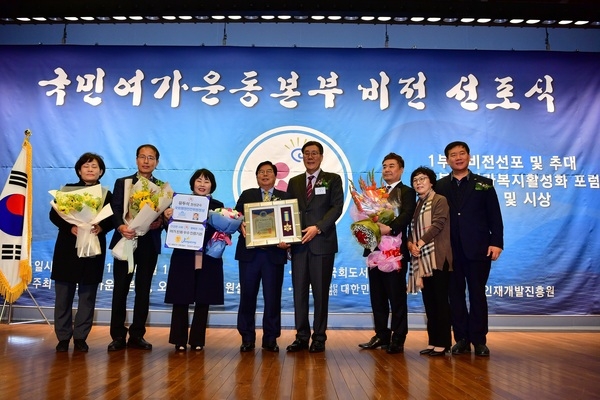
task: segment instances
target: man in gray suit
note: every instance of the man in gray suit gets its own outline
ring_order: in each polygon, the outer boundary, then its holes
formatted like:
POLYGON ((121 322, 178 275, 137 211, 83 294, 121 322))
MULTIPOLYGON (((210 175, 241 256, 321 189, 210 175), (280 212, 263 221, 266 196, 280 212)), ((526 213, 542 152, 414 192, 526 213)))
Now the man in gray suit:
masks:
POLYGON ((301 243, 292 245, 292 281, 294 297, 295 325, 297 332, 295 341, 287 347, 287 351, 294 352, 307 349, 313 353, 325 351, 325 346, 328 311, 329 288, 332 277, 335 254, 338 250, 336 227, 336 221, 342 212, 344 199, 341 177, 337 174, 322 171, 320 167, 323 159, 323 145, 315 141, 308 141, 302 146, 303 160, 306 172, 289 179, 287 194, 298 200, 303 235, 301 243), (311 337, 311 329, 309 319, 309 287, 312 287, 314 303, 314 317, 312 339, 310 350, 308 344, 311 337))

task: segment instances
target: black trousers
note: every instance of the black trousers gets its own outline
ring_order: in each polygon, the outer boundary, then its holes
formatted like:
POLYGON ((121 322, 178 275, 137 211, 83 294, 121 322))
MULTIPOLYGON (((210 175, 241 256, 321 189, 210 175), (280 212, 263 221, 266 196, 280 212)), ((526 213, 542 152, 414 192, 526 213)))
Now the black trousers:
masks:
POLYGON ((188 336, 189 320, 189 304, 182 305, 174 304, 173 306, 169 339, 169 343, 177 345, 184 345, 188 343, 192 346, 205 346, 206 331, 208 319, 209 304, 196 304, 194 310, 191 327, 188 336))
POLYGON ((54 285, 55 289, 54 328, 58 340, 68 340, 72 337, 75 339, 86 339, 92 327, 98 284, 80 284, 71 282, 55 281, 54 285), (76 289, 78 294, 78 306, 74 321, 72 309, 76 289))
POLYGON ((134 252, 134 262, 136 266, 134 273, 128 273, 128 262, 115 259, 113 269, 114 282, 112 302, 112 307, 110 327, 110 334, 113 339, 126 337, 128 330, 125 326, 127 299, 130 290, 130 286, 135 274, 135 296, 133 312, 133 320, 129 328, 129 333, 130 337, 143 337, 146 331, 145 326, 149 312, 149 302, 152 279, 157 263, 158 255, 154 248, 151 237, 143 236, 138 239, 138 246, 134 252))
POLYGON ((450 272, 441 270, 433 270, 433 276, 423 278, 424 286, 422 290, 422 296, 427 318, 428 345, 447 348, 451 347, 451 329, 450 308, 448 296, 449 290, 450 272))
POLYGON ((383 272, 376 268, 370 268, 368 272, 370 289, 370 297, 373 315, 376 336, 385 342, 389 342, 392 338, 404 343, 408 330, 407 296, 406 289, 406 283, 407 263, 401 260, 402 267, 400 271, 388 272, 383 272), (388 323, 390 314, 391 309, 391 323, 388 328, 388 323))

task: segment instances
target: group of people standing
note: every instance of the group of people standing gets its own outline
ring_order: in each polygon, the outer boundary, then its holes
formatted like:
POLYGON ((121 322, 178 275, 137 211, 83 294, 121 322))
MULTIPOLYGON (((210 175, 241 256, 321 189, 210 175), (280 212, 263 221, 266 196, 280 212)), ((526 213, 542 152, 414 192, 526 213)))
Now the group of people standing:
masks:
MULTIPOLYGON (((498 258, 503 246, 503 227, 498 199, 491 180, 469 172, 470 150, 465 142, 453 142, 446 147, 445 154, 452 173, 436 182, 436 173, 428 167, 418 167, 411 175, 412 188, 403 184, 404 159, 393 152, 383 159, 383 178, 397 217, 387 224, 378 223, 382 235, 402 235, 400 268, 392 273, 369 268, 370 297, 376 336, 358 346, 364 349, 384 348, 390 354, 402 353, 408 329, 407 291, 422 290, 427 319, 428 345, 421 353, 432 356, 470 352, 473 343, 476 355, 487 356, 487 304, 485 288, 492 262, 498 258), (452 327, 456 343, 450 350, 452 327), (469 306, 465 300, 468 288, 469 306)), ((296 338, 286 349, 289 353, 307 350, 313 353, 325 351, 330 286, 338 247, 336 221, 342 214, 344 199, 341 176, 321 170, 323 147, 318 141, 308 141, 301 147, 306 171, 290 179, 286 192, 275 189, 277 166, 269 161, 263 161, 256 168, 257 188, 247 189, 239 197, 235 209, 243 213, 245 204, 264 201, 297 199, 302 229, 301 243, 247 248, 245 222, 241 225, 234 258, 239 261, 240 298, 237 325, 242 341, 240 352, 254 351, 256 344, 256 311, 258 294, 262 282, 264 305, 261 346, 266 351, 279 352, 277 340, 281 333, 281 298, 285 264, 290 256, 292 279, 296 338), (314 315, 312 327, 309 318, 309 296, 312 291, 314 315)), ((93 226, 92 233, 98 235, 102 248, 101 254, 88 258, 78 258, 75 249, 77 227, 64 222, 53 208, 49 218, 59 229, 54 255, 52 277, 56 282, 55 330, 58 339, 57 352, 67 351, 72 337, 76 351, 88 351, 86 339, 91 329, 97 288, 102 279, 106 249, 106 233, 115 228, 109 248, 113 248, 121 238, 133 239, 137 236, 124 218, 129 203, 124 194, 126 181, 135 183, 141 176, 155 183, 153 172, 158 164, 160 153, 154 145, 146 144, 137 148, 136 159, 138 170, 134 175, 117 179, 113 192, 105 195, 105 204, 112 204, 113 216, 93 226), (71 309, 77 287, 79 291, 78 311, 73 323, 71 309)), ((198 251, 174 249, 171 257, 165 301, 173 305, 169 342, 179 351, 204 349, 209 306, 224 303, 223 260, 198 251), (191 326, 188 315, 192 303, 194 308, 191 326)), ((109 351, 119 351, 127 347, 148 350, 153 346, 144 339, 149 306, 150 285, 161 248, 161 231, 166 228, 174 210, 169 208, 154 221, 145 235, 137 237, 138 244, 134 252, 135 274, 129 271, 127 261, 115 259, 109 351), (132 323, 126 328, 126 301, 132 279, 135 283, 135 297, 132 323)), ((74 186, 96 185, 106 169, 100 156, 87 152, 76 162, 75 169, 80 179, 74 186)), ((210 196, 209 209, 214 210, 225 205, 211 196, 217 186, 214 174, 206 169, 199 169, 190 177, 190 189, 194 195, 210 196)), ((216 229, 207 223, 204 246, 216 229)))

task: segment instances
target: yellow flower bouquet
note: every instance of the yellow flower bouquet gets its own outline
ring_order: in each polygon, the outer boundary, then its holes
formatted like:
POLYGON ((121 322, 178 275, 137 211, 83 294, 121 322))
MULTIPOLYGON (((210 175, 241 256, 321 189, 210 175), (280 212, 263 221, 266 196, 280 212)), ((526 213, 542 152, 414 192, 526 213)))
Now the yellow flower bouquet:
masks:
MULTIPOLYGON (((136 237, 145 235, 148 231, 152 222, 156 220, 171 203, 173 195, 173 191, 169 183, 157 180, 153 182, 143 177, 139 177, 138 181, 134 185, 131 180, 127 180, 125 184, 125 197, 128 207, 124 209, 124 220, 127 221, 128 227, 136 231, 136 237)), ((112 250, 113 256, 120 260, 127 260, 129 264, 129 273, 133 273, 133 253, 137 247, 137 238, 130 240, 122 237, 112 250)))
POLYGON ((113 212, 110 204, 103 206, 108 190, 97 183, 97 185, 83 187, 77 186, 69 186, 61 188, 61 190, 52 190, 48 192, 55 198, 51 203, 51 205, 61 218, 70 223, 77 226, 77 238, 76 245, 78 258, 91 257, 101 254, 101 248, 97 235, 92 232, 93 225, 97 224, 101 221, 111 216, 113 212))

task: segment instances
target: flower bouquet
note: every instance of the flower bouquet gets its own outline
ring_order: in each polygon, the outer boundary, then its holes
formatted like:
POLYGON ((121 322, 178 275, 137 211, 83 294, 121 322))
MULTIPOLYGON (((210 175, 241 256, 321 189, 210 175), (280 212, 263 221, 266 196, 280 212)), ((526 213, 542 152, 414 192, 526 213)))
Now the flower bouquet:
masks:
POLYGON ((381 239, 381 233, 377 222, 388 223, 395 218, 394 210, 395 206, 392 202, 388 201, 388 195, 387 190, 383 187, 378 188, 374 178, 374 172, 370 171, 367 177, 369 184, 361 177, 359 178, 360 194, 356 189, 352 181, 350 181, 350 191, 354 203, 351 209, 351 215, 354 221, 350 227, 352 234, 361 246, 372 251, 377 247, 381 239))
POLYGON ((401 235, 396 236, 384 235, 381 239, 378 246, 378 250, 372 252, 367 256, 366 263, 369 268, 374 268, 376 267, 383 272, 393 272, 401 269, 400 261, 403 257, 400 251, 401 239, 401 235))
POLYGON ((129 178, 125 183, 125 190, 124 197, 127 201, 128 206, 124 211, 124 218, 129 228, 136 231, 136 238, 130 240, 123 237, 115 246, 112 250, 113 256, 120 260, 128 260, 129 274, 134 270, 133 253, 137 247, 137 237, 142 236, 148 232, 150 226, 172 202, 173 192, 169 183, 157 180, 155 183, 141 176, 134 185, 129 178))
POLYGON ((77 226, 77 239, 76 244, 77 254, 80 258, 96 256, 101 253, 101 248, 99 240, 96 234, 92 233, 93 225, 97 224, 101 221, 111 216, 113 212, 110 204, 103 206, 108 190, 98 185, 83 187, 64 187, 59 190, 52 190, 48 192, 54 197, 54 201, 51 201, 51 205, 61 218, 70 223, 77 226))
POLYGON ((237 231, 244 219, 244 216, 236 210, 231 208, 220 208, 213 210, 209 210, 207 222, 217 230, 210 239, 204 251, 206 255, 216 258, 221 258, 226 246, 231 244, 230 235, 237 231))

